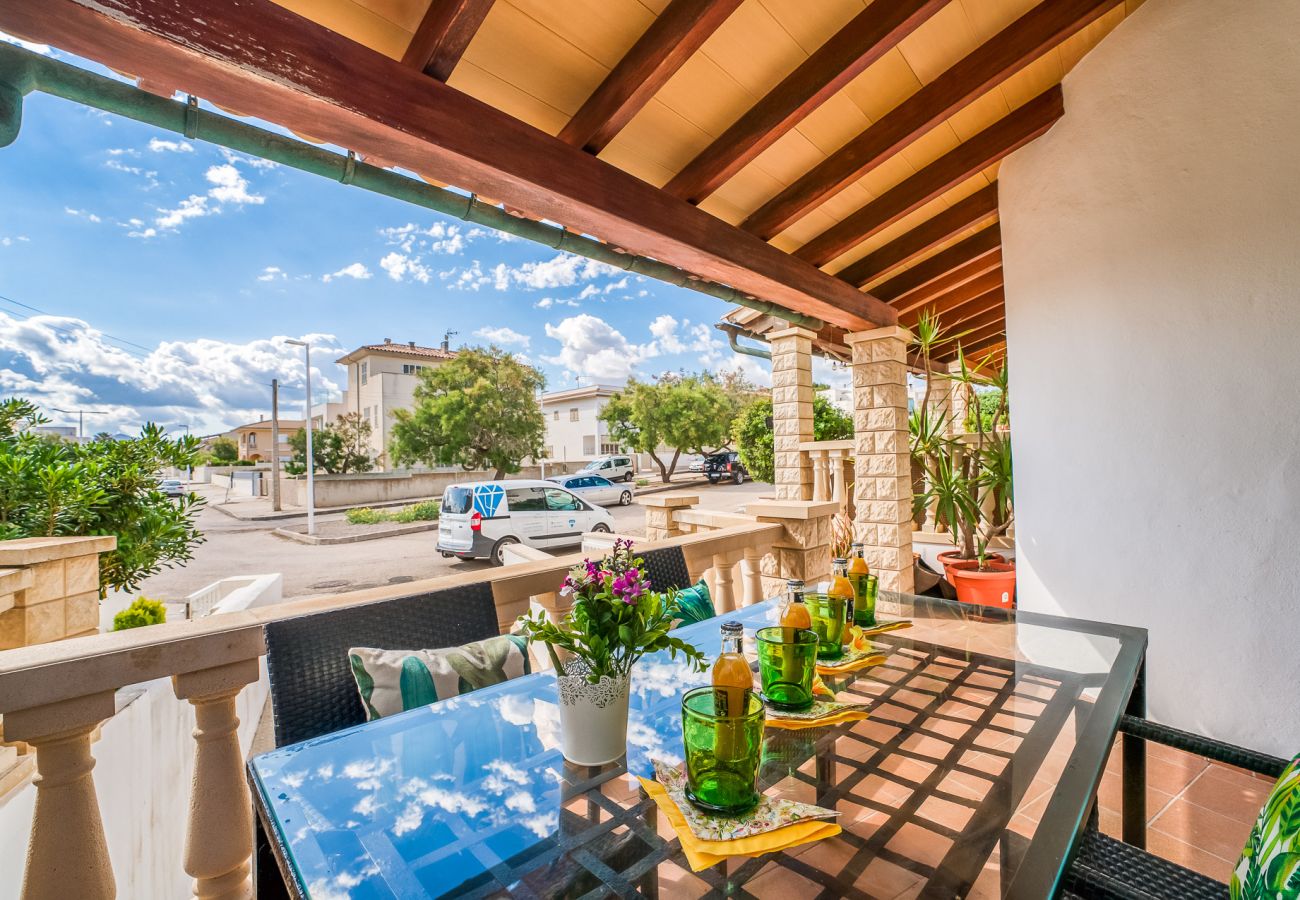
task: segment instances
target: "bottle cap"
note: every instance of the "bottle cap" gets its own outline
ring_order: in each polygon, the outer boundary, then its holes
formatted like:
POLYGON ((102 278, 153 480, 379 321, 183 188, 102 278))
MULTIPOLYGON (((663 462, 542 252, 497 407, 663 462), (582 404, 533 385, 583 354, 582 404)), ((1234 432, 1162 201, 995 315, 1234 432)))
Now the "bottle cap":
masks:
POLYGON ((848 561, 847 558, 835 558, 831 561, 833 565, 847 565, 848 561))
POLYGON ((729 621, 721 624, 721 632, 723 637, 743 637, 744 626, 741 622, 729 621))
POLYGON ((864 542, 853 542, 850 547, 855 550, 864 549, 864 542))
POLYGON ((797 579, 788 579, 786 583, 788 588, 804 588, 804 581, 797 579))

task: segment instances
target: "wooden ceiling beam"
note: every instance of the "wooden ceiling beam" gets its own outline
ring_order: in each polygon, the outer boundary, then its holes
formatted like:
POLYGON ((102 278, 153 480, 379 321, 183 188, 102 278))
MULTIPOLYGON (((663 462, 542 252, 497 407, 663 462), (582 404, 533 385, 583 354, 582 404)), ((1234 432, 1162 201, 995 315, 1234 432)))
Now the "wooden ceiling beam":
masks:
POLYGON ((1122 0, 1043 0, 1038 5, 976 49, 760 207, 742 223, 742 228, 769 239, 918 139, 946 119, 1119 4, 1122 0))
POLYGON ((959 335, 940 343, 933 353, 936 357, 944 358, 955 354, 957 345, 961 345, 963 349, 968 355, 977 352, 989 339, 1001 336, 1005 330, 1005 311, 1003 307, 998 307, 967 320, 959 331, 959 335))
POLYGON ((947 4, 950 0, 893 0, 886 3, 872 3, 835 34, 700 153, 666 184, 665 190, 692 203, 700 203, 745 166, 947 4))
MULTIPOLYGON (((1002 310, 1005 300, 1004 291, 1000 286, 957 305, 941 314, 941 325, 945 331, 961 331, 971 319, 995 309, 1002 310)), ((924 310, 917 310, 914 316, 909 318, 906 324, 901 316, 900 323, 903 327, 912 328, 924 310)))
POLYGON ((864 285, 909 262, 967 230, 991 219, 997 215, 997 182, 967 197, 908 232, 893 240, 839 271, 836 276, 852 284, 864 285))
POLYGON ((929 310, 933 314, 939 316, 942 324, 949 325, 947 314, 966 303, 995 290, 1000 290, 1003 284, 1001 269, 986 273, 955 289, 939 296, 925 303, 914 306, 907 310, 900 310, 900 323, 908 327, 915 323, 923 311, 929 310))
POLYGON ((948 290, 1001 264, 1000 226, 996 222, 988 227, 915 265, 872 289, 872 294, 898 308, 913 301, 924 302, 925 298, 948 290))
POLYGON ((743 0, 673 0, 623 57, 560 132, 558 136, 562 141, 596 155, 603 150, 632 118, 735 10, 743 0))
POLYGON ((440 81, 447 81, 496 0, 432 0, 402 59, 403 64, 415 68, 440 81))
POLYGON ((962 267, 950 273, 951 283, 947 276, 934 282, 923 290, 908 295, 907 299, 890 304, 900 312, 900 318, 907 314, 936 302, 941 302, 955 292, 967 290, 971 284, 982 283, 981 279, 993 276, 1001 280, 1000 252, 962 267), (990 265, 986 264, 995 257, 999 260, 990 265), (970 271, 973 266, 979 271, 970 271))
POLYGON ((380 158, 598 238, 632 253, 647 256, 779 305, 853 330, 896 323, 894 309, 753 236, 505 113, 266 0, 205 4, 201 17, 175 0, 7 0, 0 4, 0 29, 202 97, 221 107, 241 110, 294 131, 380 158))
POLYGON ((794 255, 814 265, 824 265, 989 167, 1046 132, 1064 113, 1063 93, 1059 84, 1054 86, 991 125, 813 238, 797 250, 794 255))

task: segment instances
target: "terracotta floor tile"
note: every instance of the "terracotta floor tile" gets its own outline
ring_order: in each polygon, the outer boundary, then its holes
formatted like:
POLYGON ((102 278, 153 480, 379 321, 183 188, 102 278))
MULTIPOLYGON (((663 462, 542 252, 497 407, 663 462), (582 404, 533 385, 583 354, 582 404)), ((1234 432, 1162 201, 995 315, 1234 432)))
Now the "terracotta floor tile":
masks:
POLYGON ((704 896, 711 890, 711 886, 702 880, 695 874, 670 862, 660 863, 658 870, 659 890, 661 896, 677 898, 695 898, 704 896))
POLYGON ((935 763, 926 762, 908 757, 895 755, 883 761, 878 768, 882 771, 895 775, 910 782, 921 783, 933 773, 937 767, 935 763))
POLYGON ((924 801, 918 809, 918 814, 921 819, 959 831, 963 831, 972 818, 975 812, 973 808, 937 797, 931 796, 924 801))
POLYGON ((1216 856, 1207 851, 1159 831, 1149 830, 1147 836, 1147 848, 1150 852, 1219 881, 1227 883, 1234 863, 1216 856))
POLYGON ((908 822, 901 827, 886 845, 891 850, 907 858, 931 867, 937 867, 952 846, 952 841, 915 823, 908 822))
POLYGON ((1225 859, 1238 857, 1244 846, 1252 825, 1232 819, 1183 799, 1176 799, 1152 821, 1150 827, 1225 859))
POLYGON ((910 735, 902 742, 901 747, 911 752, 935 759, 944 758, 953 748, 953 743, 937 738, 915 733, 910 735))
POLYGON ((938 788, 945 792, 971 800, 981 800, 987 795, 993 784, 993 780, 987 778, 962 772, 949 771, 939 783, 938 788))
MULTIPOLYGON (((1107 772, 1103 776, 1098 795, 1099 802, 1102 808, 1122 813, 1122 783, 1120 775, 1107 772)), ((1158 789, 1148 782, 1146 797, 1146 804, 1148 820, 1159 812, 1173 799, 1174 795, 1158 789)))
MULTIPOLYGON (((870 862, 856 883, 857 888, 864 891, 868 896, 882 900, 894 900, 906 891, 919 889, 924 886, 924 881, 919 875, 883 859, 877 858, 870 862)), ((786 900, 797 900, 793 897, 786 900)))
POLYGON ((956 739, 962 737, 973 727, 969 721, 957 721, 931 718, 925 725, 928 729, 948 738, 956 739))
POLYGON ((759 896, 787 897, 811 896, 821 890, 820 886, 787 868, 771 861, 760 870, 758 874, 746 881, 746 889, 759 896))
POLYGON ((961 765, 992 775, 997 775, 1003 772, 1009 763, 1008 758, 972 750, 963 753, 960 759, 961 765))
POLYGON ((1243 773, 1232 772, 1222 767, 1216 767, 1207 771, 1185 790, 1183 799, 1239 822, 1254 823, 1271 789, 1268 784, 1251 778, 1243 773))
POLYGON ((896 807, 912 794, 911 789, 873 773, 868 775, 853 788, 853 793, 867 799, 874 800, 892 807, 896 807))

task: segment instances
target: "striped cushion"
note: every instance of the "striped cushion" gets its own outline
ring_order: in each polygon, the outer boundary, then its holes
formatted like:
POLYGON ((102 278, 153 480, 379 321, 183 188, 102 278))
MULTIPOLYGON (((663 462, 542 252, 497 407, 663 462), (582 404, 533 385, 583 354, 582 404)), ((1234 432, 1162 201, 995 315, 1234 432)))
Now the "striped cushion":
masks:
POLYGON ((503 635, 457 647, 428 650, 385 650, 369 648, 352 648, 348 651, 351 668, 368 720, 372 720, 442 700, 501 682, 531 672, 525 638, 512 635, 503 635))

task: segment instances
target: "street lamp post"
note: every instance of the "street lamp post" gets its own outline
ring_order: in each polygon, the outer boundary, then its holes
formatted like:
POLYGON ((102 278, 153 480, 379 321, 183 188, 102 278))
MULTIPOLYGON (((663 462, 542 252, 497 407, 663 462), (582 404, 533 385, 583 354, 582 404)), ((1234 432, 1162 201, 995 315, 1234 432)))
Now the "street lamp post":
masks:
POLYGON ((51 411, 70 415, 74 413, 78 415, 78 441, 84 438, 84 415, 88 413, 92 415, 102 415, 107 413, 103 411, 89 410, 66 410, 50 407, 51 411))
POLYGON ((306 371, 306 391, 305 428, 307 491, 307 534, 315 535, 314 482, 314 465, 312 420, 310 343, 297 340, 286 340, 286 344, 304 347, 304 356, 306 371))

